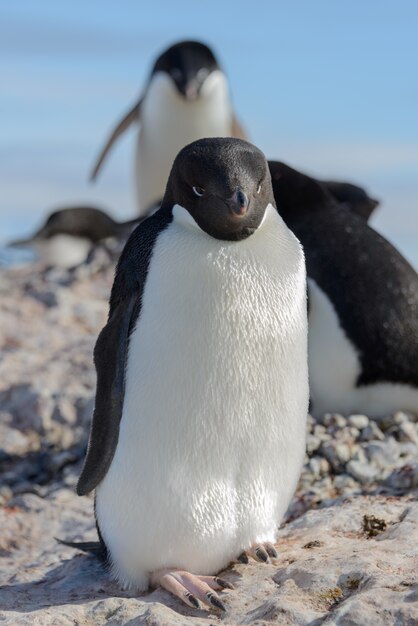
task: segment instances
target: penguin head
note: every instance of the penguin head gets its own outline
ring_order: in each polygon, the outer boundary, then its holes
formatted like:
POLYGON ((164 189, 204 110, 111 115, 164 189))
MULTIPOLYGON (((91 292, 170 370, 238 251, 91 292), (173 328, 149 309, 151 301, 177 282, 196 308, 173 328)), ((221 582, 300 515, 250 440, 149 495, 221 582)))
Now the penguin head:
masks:
POLYGON ((378 205, 380 204, 378 200, 371 198, 363 188, 353 184, 344 182, 326 181, 325 184, 327 188, 339 203, 343 204, 347 209, 355 213, 367 221, 378 205))
POLYGON ((281 162, 273 161, 269 161, 268 165, 270 170, 274 195, 278 211, 287 225, 291 224, 301 216, 306 214, 311 215, 316 211, 329 207, 335 207, 337 202, 325 185, 317 180, 306 175, 292 168, 281 162))
POLYGON ((246 141, 230 138, 212 138, 195 141, 183 148, 177 156, 172 168, 161 208, 171 208, 179 205, 193 219, 189 221, 211 236, 220 240, 238 241, 246 238, 255 232, 262 222, 268 204, 275 206, 270 175, 266 158, 260 150, 246 141))
POLYGON ((151 80, 160 73, 166 74, 175 87, 179 95, 187 101, 193 101, 199 98, 202 92, 202 89, 214 71, 220 69, 216 59, 211 49, 204 44, 196 41, 181 41, 171 46, 159 56, 154 65, 151 75, 151 80))

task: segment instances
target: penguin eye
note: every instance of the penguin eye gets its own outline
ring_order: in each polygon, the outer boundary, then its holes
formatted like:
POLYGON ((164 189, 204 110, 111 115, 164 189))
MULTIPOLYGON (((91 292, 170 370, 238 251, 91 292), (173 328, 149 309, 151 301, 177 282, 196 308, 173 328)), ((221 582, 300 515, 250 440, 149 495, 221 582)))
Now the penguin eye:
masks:
POLYGON ((261 182, 258 186, 257 190, 257 194, 259 194, 261 190, 262 184, 261 186, 261 182))
POLYGON ((192 189, 196 196, 201 197, 204 195, 205 191, 204 189, 198 186, 193 186, 192 189))

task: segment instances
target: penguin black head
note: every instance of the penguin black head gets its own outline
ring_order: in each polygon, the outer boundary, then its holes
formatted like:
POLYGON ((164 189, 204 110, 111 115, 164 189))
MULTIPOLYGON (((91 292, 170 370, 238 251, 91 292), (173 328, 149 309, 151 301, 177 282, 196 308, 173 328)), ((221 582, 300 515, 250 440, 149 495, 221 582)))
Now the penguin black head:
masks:
POLYGON ((270 170, 274 195, 278 210, 285 222, 290 225, 302 215, 307 213, 311 215, 314 211, 337 205, 337 201, 328 190, 325 184, 294 169, 281 162, 273 161, 269 161, 268 165, 270 170))
POLYGON ((364 189, 356 185, 344 182, 330 181, 325 181, 324 183, 333 196, 342 204, 347 208, 367 221, 375 209, 379 205, 379 201, 370 197, 364 189))
POLYGON ((178 205, 187 211, 202 230, 217 239, 235 241, 244 239, 252 234, 261 224, 268 204, 275 206, 270 175, 266 158, 260 150, 246 141, 230 138, 211 138, 196 141, 188 145, 180 151, 175 160, 170 174, 162 207, 168 209, 178 205))
POLYGON ((175 44, 170 47, 159 56, 154 65, 151 75, 151 79, 157 72, 163 72, 167 74, 174 83, 177 89, 179 94, 187 100, 194 100, 199 97, 202 86, 211 73, 215 70, 219 68, 216 58, 210 48, 204 44, 196 41, 183 41, 175 44))

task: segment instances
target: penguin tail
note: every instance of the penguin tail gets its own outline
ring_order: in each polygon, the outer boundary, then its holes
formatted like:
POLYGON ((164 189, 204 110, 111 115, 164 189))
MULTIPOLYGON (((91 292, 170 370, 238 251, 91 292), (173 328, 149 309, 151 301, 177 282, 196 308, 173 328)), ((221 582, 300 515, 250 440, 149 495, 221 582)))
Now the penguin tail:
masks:
POLYGON ((55 538, 56 541, 61 544, 81 551, 87 553, 92 554, 99 558, 103 558, 103 546, 99 541, 77 542, 73 542, 60 539, 56 537, 55 538))

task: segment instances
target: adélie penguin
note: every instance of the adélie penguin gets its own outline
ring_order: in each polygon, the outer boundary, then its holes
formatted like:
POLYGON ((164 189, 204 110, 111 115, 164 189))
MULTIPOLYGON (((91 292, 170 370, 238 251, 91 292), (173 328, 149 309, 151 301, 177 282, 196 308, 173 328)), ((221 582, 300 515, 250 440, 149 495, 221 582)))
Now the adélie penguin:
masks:
POLYGON ((244 561, 248 554, 263 562, 277 555, 273 545, 280 521, 294 492, 303 461, 308 400, 306 283, 303 250, 276 210, 266 158, 258 149, 241 139, 211 138, 191 143, 179 153, 172 168, 161 208, 137 227, 128 240, 117 267, 111 295, 108 322, 100 334, 94 351, 97 374, 96 401, 87 454, 76 491, 82 496, 95 489, 95 513, 100 537, 113 576, 124 586, 136 591, 160 584, 190 606, 196 607, 201 602, 223 610, 224 606, 216 591, 229 585, 215 575, 239 556, 244 561))
POLYGON ((302 243, 305 253, 308 278, 309 320, 309 370, 311 401, 311 412, 317 416, 329 411, 346 414, 361 412, 373 417, 385 415, 401 409, 418 413, 418 275, 402 255, 385 239, 368 225, 363 217, 349 211, 335 200, 321 183, 279 162, 269 162, 275 198, 280 214, 302 243))
POLYGON ((121 222, 116 221, 104 211, 95 207, 83 206, 62 208, 51 213, 38 231, 28 238, 16 240, 9 243, 8 246, 31 248, 44 264, 69 268, 84 262, 93 246, 100 242, 110 238, 127 239, 130 233, 138 223, 138 219, 121 222))
POLYGON ((197 41, 181 41, 169 47, 156 59, 146 86, 140 99, 118 124, 111 134, 99 156, 90 178, 95 179, 110 149, 119 136, 133 124, 139 125, 135 167, 135 176, 139 213, 143 217, 149 212, 149 208, 163 197, 166 183, 173 160, 180 149, 187 144, 202 137, 230 136, 244 138, 245 134, 236 117, 231 101, 227 77, 219 65, 212 50, 206 45, 197 41))

